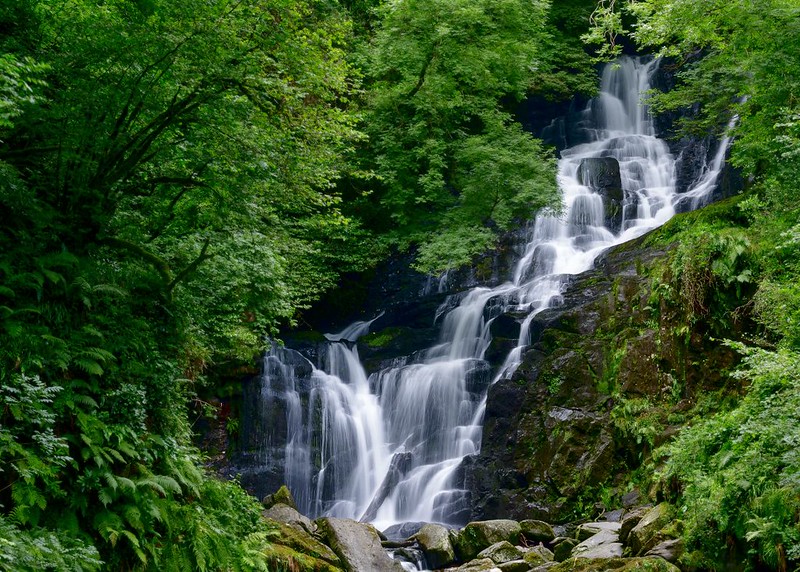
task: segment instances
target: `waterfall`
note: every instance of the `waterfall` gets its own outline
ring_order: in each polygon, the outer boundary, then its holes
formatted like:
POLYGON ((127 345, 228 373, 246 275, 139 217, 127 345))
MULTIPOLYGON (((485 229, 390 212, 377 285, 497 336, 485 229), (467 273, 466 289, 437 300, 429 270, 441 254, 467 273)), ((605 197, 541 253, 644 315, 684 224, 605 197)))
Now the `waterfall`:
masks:
POLYGON ((403 521, 434 521, 459 524, 470 514, 463 492, 454 486, 454 477, 464 456, 479 453, 487 389, 495 380, 510 377, 520 365, 534 315, 559 303, 570 276, 589 270, 599 253, 661 225, 674 215, 678 204, 702 205, 709 195, 722 168, 729 140, 723 141, 718 152, 686 194, 675 193, 676 163, 665 142, 656 137, 648 107, 640 103, 659 61, 625 57, 602 71, 601 92, 583 111, 589 142, 562 151, 557 177, 563 193, 563 208, 560 212, 540 212, 531 226, 527 245, 508 282, 494 288, 479 287, 443 303, 434 318, 441 326, 436 344, 367 377, 359 359, 356 341, 369 330, 370 322, 359 322, 336 334, 328 334, 329 346, 319 368, 296 352, 276 348, 266 357, 263 394, 283 399, 286 419, 285 478, 302 511, 314 516, 324 514, 372 521, 379 527, 403 521), (523 317, 517 344, 496 371, 483 359, 491 340, 491 322, 507 311, 523 317))

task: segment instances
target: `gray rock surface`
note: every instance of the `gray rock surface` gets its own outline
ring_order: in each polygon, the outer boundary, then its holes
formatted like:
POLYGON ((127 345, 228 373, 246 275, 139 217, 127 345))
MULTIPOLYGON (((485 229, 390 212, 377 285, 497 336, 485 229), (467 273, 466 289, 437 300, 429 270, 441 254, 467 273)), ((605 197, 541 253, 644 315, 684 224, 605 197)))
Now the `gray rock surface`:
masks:
POLYGON ((573 551, 573 557, 577 559, 596 559, 619 558, 623 556, 623 545, 617 541, 596 546, 580 552, 573 551))
POLYGON ((523 556, 522 552, 508 541, 500 541, 483 550, 478 554, 478 558, 488 558, 498 564, 516 560, 521 560, 523 556))
POLYGON ((619 542, 619 538, 617 533, 609 530, 603 530, 598 533, 583 541, 576 545, 572 551, 572 556, 594 549, 600 546, 619 542))
POLYGON ((673 563, 677 562, 677 561, 685 551, 685 547, 682 539, 678 538, 679 539, 672 539, 661 542, 647 552, 644 556, 651 557, 659 557, 673 563))
POLYGON ((415 536, 425 556, 428 565, 432 568, 440 568, 449 565, 455 561, 455 552, 450 540, 449 530, 443 526, 435 524, 425 524, 415 536))
POLYGON ((610 531, 618 534, 622 524, 618 522, 608 522, 602 521, 600 522, 594 522, 584 523, 578 526, 578 528, 576 532, 578 540, 583 541, 603 531, 610 531))
POLYGON ((299 528, 313 534, 316 528, 309 518, 299 513, 295 508, 279 503, 263 511, 262 514, 266 517, 279 522, 282 522, 296 528, 299 528))
POLYGON ((388 556, 381 545, 381 541, 374 527, 351 520, 328 517, 315 520, 319 532, 326 542, 340 558, 348 572, 375 572, 379 571, 394 572, 403 572, 402 566, 388 556))
POLYGON ((631 530, 627 540, 633 555, 639 555, 654 547, 656 543, 652 542, 656 538, 656 534, 670 522, 672 518, 672 507, 667 503, 661 503, 648 511, 635 527, 631 530))
POLYGON ((619 532, 620 541, 626 543, 631 530, 638 524, 651 507, 640 507, 627 512, 623 518, 619 532))

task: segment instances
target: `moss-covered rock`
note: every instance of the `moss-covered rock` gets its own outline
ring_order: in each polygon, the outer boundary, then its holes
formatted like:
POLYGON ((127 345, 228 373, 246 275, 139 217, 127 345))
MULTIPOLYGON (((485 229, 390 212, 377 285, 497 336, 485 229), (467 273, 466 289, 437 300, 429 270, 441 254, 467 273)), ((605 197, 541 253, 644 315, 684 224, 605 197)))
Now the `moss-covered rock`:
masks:
POLYGON ((554 561, 554 554, 541 544, 537 546, 529 548, 524 554, 523 558, 531 567, 537 566, 554 561))
POLYGON ((633 528, 628 536, 628 543, 632 554, 637 555, 642 554, 652 548, 659 542, 658 533, 671 522, 674 514, 674 510, 672 506, 667 503, 661 503, 647 512, 637 525, 633 528))
POLYGON ((345 570, 344 564, 339 557, 331 548, 303 530, 275 520, 266 519, 267 526, 275 531, 274 535, 270 536, 270 544, 267 554, 275 562, 289 563, 294 562, 300 571, 331 572, 345 570))
POLYGON ((497 381, 489 388, 481 454, 468 462, 465 486, 472 491, 474 519, 504 517, 561 522, 589 515, 601 490, 624 490, 631 482, 631 475, 654 448, 672 438, 698 396, 728 384, 727 370, 738 360, 732 350, 706 335, 708 325, 695 321, 673 295, 675 287, 670 262, 674 248, 658 244, 645 248, 647 237, 621 245, 600 258, 594 269, 577 277, 564 293, 564 305, 539 313, 530 324, 531 345, 514 377, 497 381))
POLYGON ((519 542, 521 531, 520 524, 516 521, 501 519, 471 522, 455 536, 455 546, 457 557, 462 561, 469 561, 476 557, 481 551, 498 542, 507 541, 514 545, 519 542))
POLYGON ((549 569, 549 572, 668 572, 679 572, 679 568, 672 564, 660 558, 611 558, 609 559, 571 559, 549 569))
POLYGON ((276 505, 281 504, 289 507, 297 511, 297 508, 294 499, 289 489, 284 484, 275 493, 268 495, 263 498, 262 503, 265 509, 268 509, 276 505))
POLYGON ((528 542, 551 542, 556 536, 551 525, 543 521, 530 519, 520 521, 521 533, 528 542))
POLYGON ((493 561, 498 564, 515 560, 521 560, 523 555, 519 549, 507 541, 500 541, 483 550, 478 554, 478 558, 489 558, 493 561))

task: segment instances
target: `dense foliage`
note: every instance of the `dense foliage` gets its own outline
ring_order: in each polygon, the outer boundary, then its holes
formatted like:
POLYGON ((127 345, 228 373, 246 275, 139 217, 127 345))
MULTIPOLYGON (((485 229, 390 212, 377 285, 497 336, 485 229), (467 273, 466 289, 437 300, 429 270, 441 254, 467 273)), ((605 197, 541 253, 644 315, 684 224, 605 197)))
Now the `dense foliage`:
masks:
MULTIPOLYGON (((552 155, 513 121, 510 107, 550 71, 560 74, 558 96, 568 95, 556 50, 544 47, 554 28, 547 2, 447 0, 394 2, 301 0, 58 0, 21 0, 0 4, 0 336, 0 570, 273 570, 284 565, 269 548, 274 531, 261 519, 257 503, 235 484, 209 479, 191 442, 189 410, 204 384, 254 358, 270 334, 337 281, 338 274, 374 265, 389 249, 422 242, 419 266, 431 272, 462 263, 491 244, 496 232, 556 201, 552 155), (442 259, 454 239, 461 243, 457 255, 442 259)), ((591 71, 574 49, 567 65, 589 78, 591 71)))
POLYGON ((746 387, 742 400, 710 417, 704 413, 667 448, 663 477, 676 482, 690 548, 697 551, 689 558, 690 564, 717 569, 739 549, 755 565, 784 571, 800 562, 800 461, 796 453, 800 439, 800 408, 797 403, 800 360, 800 275, 798 237, 800 158, 800 60, 800 4, 795 0, 724 1, 652 0, 621 2, 600 1, 594 15, 595 28, 586 38, 605 41, 603 53, 618 53, 625 33, 644 49, 655 50, 674 59, 679 84, 671 92, 655 94, 651 100, 657 111, 691 110, 683 115, 681 133, 726 132, 734 137, 730 160, 749 182, 746 197, 725 207, 729 215, 685 230, 673 237, 681 242, 672 261, 680 299, 695 319, 705 321, 719 336, 741 332, 748 345, 735 345, 745 358, 735 377, 746 387))

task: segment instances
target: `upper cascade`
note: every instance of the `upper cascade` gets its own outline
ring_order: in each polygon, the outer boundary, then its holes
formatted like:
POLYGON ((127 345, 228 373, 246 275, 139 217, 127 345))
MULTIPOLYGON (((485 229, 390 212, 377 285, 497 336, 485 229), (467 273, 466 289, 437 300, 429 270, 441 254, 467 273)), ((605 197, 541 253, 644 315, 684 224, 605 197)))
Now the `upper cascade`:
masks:
POLYGON ((368 331, 371 322, 359 322, 336 334, 330 334, 323 367, 317 368, 296 352, 275 348, 266 358, 261 394, 265 404, 281 400, 286 419, 284 467, 285 480, 306 515, 326 514, 370 521, 381 527, 407 520, 463 524, 470 510, 455 477, 463 457, 479 453, 487 389, 494 380, 512 375, 521 363, 523 350, 529 345, 529 324, 536 314, 559 303, 570 276, 589 270, 600 252, 645 233, 669 220, 678 209, 695 208, 708 199, 723 165, 727 139, 687 193, 676 193, 676 161, 665 142, 656 136, 650 111, 642 101, 660 61, 625 57, 603 69, 600 94, 583 111, 588 142, 562 151, 557 179, 564 195, 562 212, 540 212, 528 230, 527 246, 507 282, 494 288, 478 287, 444 304, 432 319, 440 324, 438 342, 367 377, 358 357, 357 338, 368 331), (483 357, 491 342, 490 323, 505 312, 522 322, 517 345, 500 365, 491 366, 483 357))

